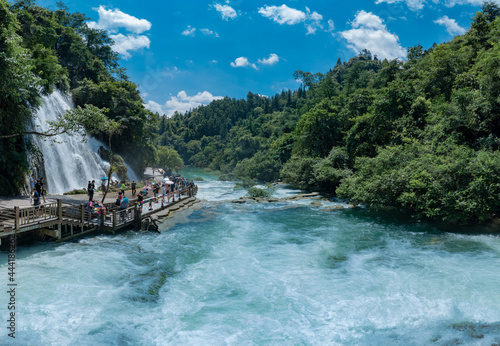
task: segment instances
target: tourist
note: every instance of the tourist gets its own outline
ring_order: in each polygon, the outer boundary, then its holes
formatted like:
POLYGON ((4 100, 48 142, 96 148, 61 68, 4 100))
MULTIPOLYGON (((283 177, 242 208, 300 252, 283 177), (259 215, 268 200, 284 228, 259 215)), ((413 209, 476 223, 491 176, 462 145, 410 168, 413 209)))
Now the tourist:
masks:
POLYGON ((120 206, 122 201, 123 197, 121 192, 119 192, 116 198, 115 204, 118 206, 120 206))
POLYGON ((125 196, 125 190, 126 188, 125 181, 122 180, 120 186, 121 192, 123 196, 124 198, 125 196))
POLYGON ((29 181, 30 187, 30 191, 32 192, 34 190, 35 186, 35 179, 34 174, 32 174, 29 181))
POLYGON ((127 212, 126 210, 128 207, 129 199, 125 197, 124 197, 120 205, 121 217, 122 220, 125 220, 127 215, 126 216, 127 212))
POLYGON ((132 195, 135 196, 136 194, 136 183, 134 179, 131 184, 132 195))
POLYGON ((45 196, 46 194, 44 186, 44 178, 42 177, 40 178, 41 192, 41 196, 43 199, 43 203, 47 203, 46 202, 45 196))
POLYGON ((143 203, 144 197, 142 193, 143 192, 139 192, 137 199, 137 205, 138 203, 139 207, 142 207, 143 203))
POLYGON ((40 179, 37 179, 37 180, 34 187, 36 191, 37 192, 39 197, 41 196, 42 190, 42 185, 40 183, 40 179))
POLYGON ((89 201, 92 201, 93 199, 95 186, 95 182, 93 179, 92 182, 89 182, 88 189, 89 201))
POLYGON ((37 191, 39 190, 33 189, 33 202, 34 206, 38 208, 38 207, 40 204, 40 193, 37 191))

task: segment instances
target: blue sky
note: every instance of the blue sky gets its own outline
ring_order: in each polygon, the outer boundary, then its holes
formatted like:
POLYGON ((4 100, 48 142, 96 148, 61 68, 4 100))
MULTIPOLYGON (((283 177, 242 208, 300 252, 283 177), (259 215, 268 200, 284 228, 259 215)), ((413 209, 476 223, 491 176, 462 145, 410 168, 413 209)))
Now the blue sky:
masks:
MULTIPOLYGON (((365 48, 380 58, 404 58, 406 48, 420 44, 427 49, 434 43, 449 41, 456 35, 464 33, 470 26, 470 20, 483 2, 479 0, 380 0, 346 1, 316 0, 239 0, 209 1, 187 0, 181 1, 119 0, 68 0, 64 2, 71 12, 79 11, 89 16, 89 26, 106 30, 115 41, 114 49, 120 54, 120 65, 126 68, 132 81, 138 85, 148 109, 171 116, 175 111, 182 112, 221 97, 245 98, 248 92, 270 96, 284 89, 296 90, 300 84, 291 76, 295 70, 324 73, 334 66, 339 56, 344 62, 365 48)), ((38 0, 39 5, 55 9, 56 0, 38 0)))

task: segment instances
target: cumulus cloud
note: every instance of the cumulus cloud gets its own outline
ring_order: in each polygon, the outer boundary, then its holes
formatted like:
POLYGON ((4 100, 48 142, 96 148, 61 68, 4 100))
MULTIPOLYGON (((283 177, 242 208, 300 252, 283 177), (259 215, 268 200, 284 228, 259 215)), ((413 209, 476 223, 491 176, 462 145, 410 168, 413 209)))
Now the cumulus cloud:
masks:
POLYGON ((250 63, 247 57, 240 57, 235 60, 235 61, 230 63, 230 64, 233 68, 240 67, 251 67, 255 69, 258 69, 256 65, 254 63, 250 63))
MULTIPOLYGON (((252 63, 245 57, 240 57, 235 60, 235 61, 230 63, 231 66, 235 68, 240 67, 251 67, 255 69, 256 70, 258 70, 258 66, 254 63, 252 63)), ((258 63, 262 65, 267 65, 269 66, 274 65, 279 62, 280 58, 277 54, 273 53, 271 53, 268 58, 264 58, 258 59, 257 63, 258 63)))
POLYGON ((315 33, 318 28, 322 29, 323 27, 321 23, 323 19, 322 15, 316 12, 311 12, 310 10, 307 6, 306 8, 308 21, 305 24, 307 31, 307 35, 311 34, 315 34, 315 33))
POLYGON ((165 114, 170 117, 176 112, 181 113, 181 114, 198 107, 204 105, 206 105, 215 100, 223 99, 223 96, 213 96, 210 92, 206 91, 200 92, 196 95, 190 96, 184 91, 180 91, 177 96, 173 96, 163 105, 153 101, 150 101, 144 106, 148 109, 154 112, 158 112, 160 114, 165 114))
POLYGON ((110 35, 110 38, 116 43, 112 47, 114 51, 122 55, 123 59, 127 59, 131 57, 130 51, 135 51, 139 50, 143 48, 149 48, 150 44, 150 40, 147 36, 141 35, 129 35, 118 34, 114 35, 110 35))
POLYGON ((272 65, 276 64, 279 60, 279 56, 277 54, 273 53, 271 54, 270 54, 269 58, 265 59, 266 58, 260 59, 259 58, 258 62, 265 65, 272 65))
POLYGON ((144 19, 139 19, 123 12, 118 9, 112 9, 108 10, 102 5, 97 8, 93 8, 99 13, 99 20, 96 22, 91 21, 86 24, 91 28, 105 30, 111 34, 109 36, 114 42, 111 48, 116 52, 122 55, 125 60, 131 57, 130 51, 136 51, 145 48, 149 48, 150 44, 150 40, 146 35, 138 35, 151 29, 151 23, 144 19), (118 33, 118 29, 123 29, 128 32, 126 34, 118 33))
POLYGON ((349 42, 348 47, 358 53, 364 49, 369 50, 372 54, 376 55, 380 58, 394 59, 406 56, 406 50, 400 45, 398 36, 389 32, 381 19, 370 12, 366 12, 362 10, 357 13, 355 18, 351 24, 352 29, 340 32, 341 36, 349 42))
POLYGON ((436 23, 440 25, 445 27, 447 32, 451 35, 461 35, 465 33, 466 29, 458 25, 455 19, 451 19, 447 16, 446 15, 434 21, 434 23, 436 23))
POLYGON ((303 22, 307 30, 307 35, 311 34, 315 34, 317 29, 323 29, 322 21, 324 16, 314 11, 313 12, 306 6, 306 12, 291 8, 284 4, 280 6, 266 6, 259 8, 259 13, 263 16, 281 25, 285 24, 288 25, 294 25, 303 22))
MULTIPOLYGON (((198 29, 191 27, 189 24, 188 26, 181 34, 185 36, 189 36, 194 37, 197 30, 198 29)), ((199 30, 201 33, 207 36, 210 36, 219 37, 218 33, 211 30, 207 28, 204 28, 199 30)))
MULTIPOLYGON (((484 0, 448 0, 445 2, 445 6, 450 7, 452 7, 456 5, 464 5, 481 6, 484 2, 484 0)), ((497 1, 496 1, 497 3, 499 2, 497 1)))
POLYGON ((150 100, 149 102, 144 105, 145 107, 153 112, 160 114, 160 115, 165 114, 165 112, 162 106, 156 102, 150 100))
POLYGON ((187 27, 181 34, 185 36, 194 36, 196 31, 196 28, 192 28, 189 24, 187 27))
POLYGON ((290 25, 294 25, 299 23, 305 21, 306 17, 305 13, 299 10, 292 8, 290 8, 284 4, 280 6, 267 6, 260 8, 258 12, 265 17, 270 19, 276 22, 281 25, 284 24, 290 25))
POLYGON ((415 11, 421 10, 424 6, 425 0, 378 0, 374 3, 378 4, 383 3, 391 4, 400 2, 404 2, 410 10, 415 11))
POLYGON ((204 35, 209 36, 219 37, 218 33, 213 31, 206 28, 200 30, 204 35))
POLYGON ((139 19, 123 12, 118 9, 112 9, 108 10, 101 4, 98 9, 94 8, 99 14, 99 19, 96 23, 92 21, 87 23, 89 27, 97 29, 101 29, 106 30, 112 32, 116 32, 116 29, 121 28, 125 28, 126 30, 136 34, 140 34, 151 29, 151 22, 145 19, 139 19))
POLYGON ((222 19, 226 20, 226 21, 230 19, 234 19, 237 17, 237 13, 231 6, 227 5, 215 4, 214 6, 217 11, 222 14, 222 19))

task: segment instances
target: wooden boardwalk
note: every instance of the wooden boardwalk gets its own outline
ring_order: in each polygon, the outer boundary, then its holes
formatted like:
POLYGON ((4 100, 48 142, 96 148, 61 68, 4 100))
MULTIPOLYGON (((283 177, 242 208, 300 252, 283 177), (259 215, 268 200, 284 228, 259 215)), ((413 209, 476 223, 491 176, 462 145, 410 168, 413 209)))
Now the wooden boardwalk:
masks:
POLYGON ((0 239, 3 244, 6 237, 30 232, 40 232, 38 236, 54 238, 58 241, 65 241, 89 233, 97 231, 112 233, 124 228, 133 228, 139 230, 144 219, 149 218, 153 215, 160 212, 165 215, 170 210, 178 209, 183 206, 188 206, 195 202, 197 198, 183 195, 174 201, 162 202, 161 198, 156 199, 152 198, 146 199, 143 205, 139 206, 136 201, 131 201, 128 208, 122 210, 114 204, 105 204, 106 212, 102 213, 86 210, 85 205, 75 205, 63 204, 60 199, 53 203, 49 203, 38 206, 26 207, 0 208, 0 239))

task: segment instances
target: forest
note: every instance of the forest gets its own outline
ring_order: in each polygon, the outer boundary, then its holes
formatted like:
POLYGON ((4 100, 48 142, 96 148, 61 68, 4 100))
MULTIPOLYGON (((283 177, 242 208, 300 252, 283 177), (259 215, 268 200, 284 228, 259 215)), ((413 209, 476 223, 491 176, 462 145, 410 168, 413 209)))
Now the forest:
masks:
POLYGON ((500 30, 499 6, 486 2, 474 17, 468 32, 448 42, 425 49, 419 45, 409 48, 406 60, 381 60, 366 50, 344 63, 339 59, 334 67, 325 73, 295 72, 294 77, 303 83, 297 91, 286 90, 269 98, 249 92, 245 101, 226 98, 183 114, 175 114, 171 119, 161 118, 158 132, 160 145, 174 147, 186 163, 221 171, 223 179, 250 180, 265 182, 281 180, 298 188, 319 191, 374 208, 386 208, 410 212, 414 217, 456 223, 479 223, 496 219, 500 211, 500 30))
MULTIPOLYGON (((72 95, 76 107, 83 107, 90 116, 89 105, 95 109, 106 110, 106 118, 118 122, 120 129, 110 138, 110 132, 96 130, 93 134, 106 143, 112 142, 113 152, 124 158, 138 171, 142 171, 147 164, 153 164, 164 156, 171 149, 155 147, 158 123, 160 116, 146 109, 136 85, 128 79, 125 69, 120 67, 117 53, 112 50, 112 41, 104 30, 90 29, 85 22, 89 19, 82 13, 71 13, 64 3, 58 2, 58 9, 54 11, 38 6, 34 0, 22 0, 12 3, 0 0, 0 153, 0 179, 0 195, 13 195, 21 193, 30 169, 28 159, 29 154, 37 156, 37 148, 33 145, 32 136, 23 135, 32 131, 32 119, 41 102, 41 95, 48 95, 56 88, 72 95)), ((88 119, 84 125, 91 124, 88 119)))
POLYGON ((130 81, 111 47, 113 43, 105 31, 88 28, 84 14, 72 12, 60 1, 56 11, 43 8, 31 0, 21 0, 13 4, 0 0, 0 158, 0 195, 13 195, 21 191, 29 170, 27 153, 34 150, 29 136, 8 136, 27 132, 42 94, 50 94, 56 87, 71 94, 77 107, 91 105, 107 111, 105 116, 122 124, 122 131, 111 136, 104 130, 95 135, 105 141, 111 140, 114 150, 139 170, 150 164, 175 167, 189 164, 220 171, 222 179, 262 182, 283 181, 301 189, 318 191, 373 208, 391 208, 409 212, 415 217, 457 223, 480 223, 497 219, 500 212, 500 50, 500 7, 487 1, 472 19, 470 30, 448 42, 425 49, 419 45, 408 48, 406 60, 382 60, 365 50, 345 62, 338 59, 336 65, 324 73, 296 71, 292 74, 302 85, 296 90, 285 90, 268 98, 248 91, 246 99, 225 98, 169 118, 145 109, 136 84, 130 81))

